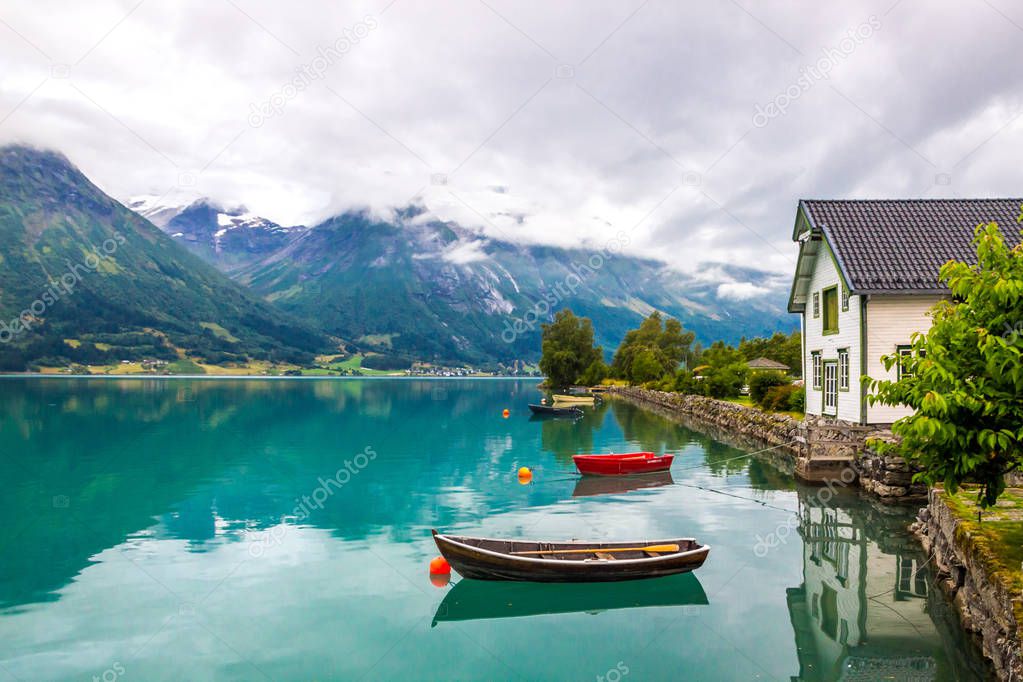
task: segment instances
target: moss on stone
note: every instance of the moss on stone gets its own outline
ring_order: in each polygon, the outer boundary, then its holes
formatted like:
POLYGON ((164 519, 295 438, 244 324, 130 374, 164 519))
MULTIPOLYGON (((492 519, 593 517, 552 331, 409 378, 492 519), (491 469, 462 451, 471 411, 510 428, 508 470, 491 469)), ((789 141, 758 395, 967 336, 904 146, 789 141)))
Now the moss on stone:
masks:
POLYGON ((972 486, 961 489, 956 495, 940 493, 947 506, 960 521, 956 529, 956 540, 964 549, 968 549, 994 580, 998 580, 1012 600, 1017 624, 1023 624, 1023 550, 1023 488, 1010 488, 1005 491, 995 507, 985 510, 978 522, 979 506, 976 501, 977 489, 972 486))

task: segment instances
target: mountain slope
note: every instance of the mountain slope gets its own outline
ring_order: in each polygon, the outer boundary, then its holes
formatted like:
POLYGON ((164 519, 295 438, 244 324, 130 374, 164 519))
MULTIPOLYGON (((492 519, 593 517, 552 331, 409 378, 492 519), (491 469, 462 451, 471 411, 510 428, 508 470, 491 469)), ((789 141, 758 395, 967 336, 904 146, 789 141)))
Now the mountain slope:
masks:
POLYGON ((182 205, 165 204, 157 197, 146 196, 129 199, 126 205, 155 224, 173 239, 204 259, 226 272, 248 265, 267 253, 282 247, 305 227, 286 227, 252 214, 244 206, 226 208, 205 197, 195 199, 182 205))
POLYGON ((303 360, 330 345, 328 337, 267 304, 179 245, 146 220, 103 193, 61 155, 22 146, 0 147, 0 369, 19 370, 30 364, 62 364, 70 361, 96 363, 147 357, 174 359, 176 347, 209 362, 253 359, 303 360))
POLYGON ((784 290, 764 272, 717 265, 692 277, 673 272, 662 262, 606 252, 519 245, 487 239, 453 224, 432 221, 415 208, 399 212, 393 221, 377 221, 362 213, 346 213, 309 229, 295 230, 280 248, 268 250, 247 265, 230 271, 232 276, 283 309, 320 324, 323 329, 371 349, 421 359, 472 362, 537 358, 541 323, 563 306, 593 319, 599 342, 611 353, 626 331, 655 309, 678 318, 705 343, 721 338, 734 343, 741 337, 792 329, 794 323, 784 308, 784 290), (746 292, 757 294, 741 301, 732 292, 746 292))

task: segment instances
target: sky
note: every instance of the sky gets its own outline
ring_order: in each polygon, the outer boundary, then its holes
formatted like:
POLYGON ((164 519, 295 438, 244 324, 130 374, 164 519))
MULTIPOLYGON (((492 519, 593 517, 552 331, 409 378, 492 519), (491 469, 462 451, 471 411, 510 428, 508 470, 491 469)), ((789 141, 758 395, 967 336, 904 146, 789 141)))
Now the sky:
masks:
POLYGON ((106 192, 121 200, 146 193, 172 200, 203 195, 286 224, 311 224, 346 210, 367 208, 380 216, 412 203, 497 239, 599 248, 624 236, 631 253, 659 258, 684 272, 705 271, 708 263, 736 264, 780 274, 792 272, 796 250, 790 237, 799 198, 906 198, 1019 196, 1018 151, 1023 140, 1023 70, 1019 69, 1023 6, 1003 0, 895 0, 831 3, 751 2, 468 0, 280 3, 269 0, 100 0, 76 2, 0 0, 0 143, 19 142, 60 150, 106 192))

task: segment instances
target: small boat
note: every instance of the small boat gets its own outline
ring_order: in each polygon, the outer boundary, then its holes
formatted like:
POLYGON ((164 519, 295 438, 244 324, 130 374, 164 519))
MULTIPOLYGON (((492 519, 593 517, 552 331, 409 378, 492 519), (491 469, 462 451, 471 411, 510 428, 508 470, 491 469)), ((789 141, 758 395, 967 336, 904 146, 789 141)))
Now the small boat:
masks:
POLYGON ((674 456, 669 454, 659 456, 651 452, 640 452, 636 453, 599 455, 595 454, 585 454, 573 456, 573 460, 579 472, 585 475, 615 476, 652 473, 669 470, 674 456))
POLYGON ((433 530, 433 538, 442 555, 461 576, 471 579, 543 582, 607 582, 650 578, 688 572, 700 567, 709 553, 709 546, 701 545, 691 538, 624 542, 555 542, 523 541, 442 535, 433 530))
POLYGON ((561 403, 566 404, 585 404, 590 405, 594 404, 595 400, 594 396, 589 395, 585 396, 581 396, 560 394, 553 394, 553 400, 555 404, 561 403))
POLYGON ((568 584, 482 581, 478 580, 460 580, 446 595, 438 607, 431 626, 446 622, 458 622, 486 619, 534 617, 550 614, 583 613, 593 614, 622 609, 689 606, 705 606, 710 602, 695 573, 687 573, 654 580, 625 583, 590 583, 568 584))
POLYGON ((642 474, 630 476, 583 476, 578 478, 571 497, 582 497, 617 494, 622 494, 638 490, 660 487, 675 484, 670 471, 661 471, 648 474, 642 474))
POLYGON ((538 415, 572 417, 574 418, 583 416, 583 411, 576 407, 555 406, 540 404, 529 404, 529 408, 533 413, 538 415))

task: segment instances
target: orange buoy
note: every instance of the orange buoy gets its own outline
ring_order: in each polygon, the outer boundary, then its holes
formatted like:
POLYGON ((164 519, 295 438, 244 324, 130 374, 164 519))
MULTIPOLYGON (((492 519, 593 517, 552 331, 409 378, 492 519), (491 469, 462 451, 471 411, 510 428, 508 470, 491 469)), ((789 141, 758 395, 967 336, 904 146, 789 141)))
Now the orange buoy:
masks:
POLYGON ((518 480, 520 484, 525 485, 531 482, 533 474, 530 468, 526 467, 521 467, 518 471, 518 480))
POLYGON ((510 414, 510 410, 506 408, 506 409, 503 410, 502 414, 505 419, 509 418, 510 414))
POLYGON ((432 560, 429 565, 429 571, 431 575, 442 575, 446 574, 449 575, 451 570, 450 565, 443 557, 438 556, 432 560))
POLYGON ((447 586, 450 582, 451 577, 449 572, 444 574, 430 574, 430 581, 435 587, 442 588, 447 586))

